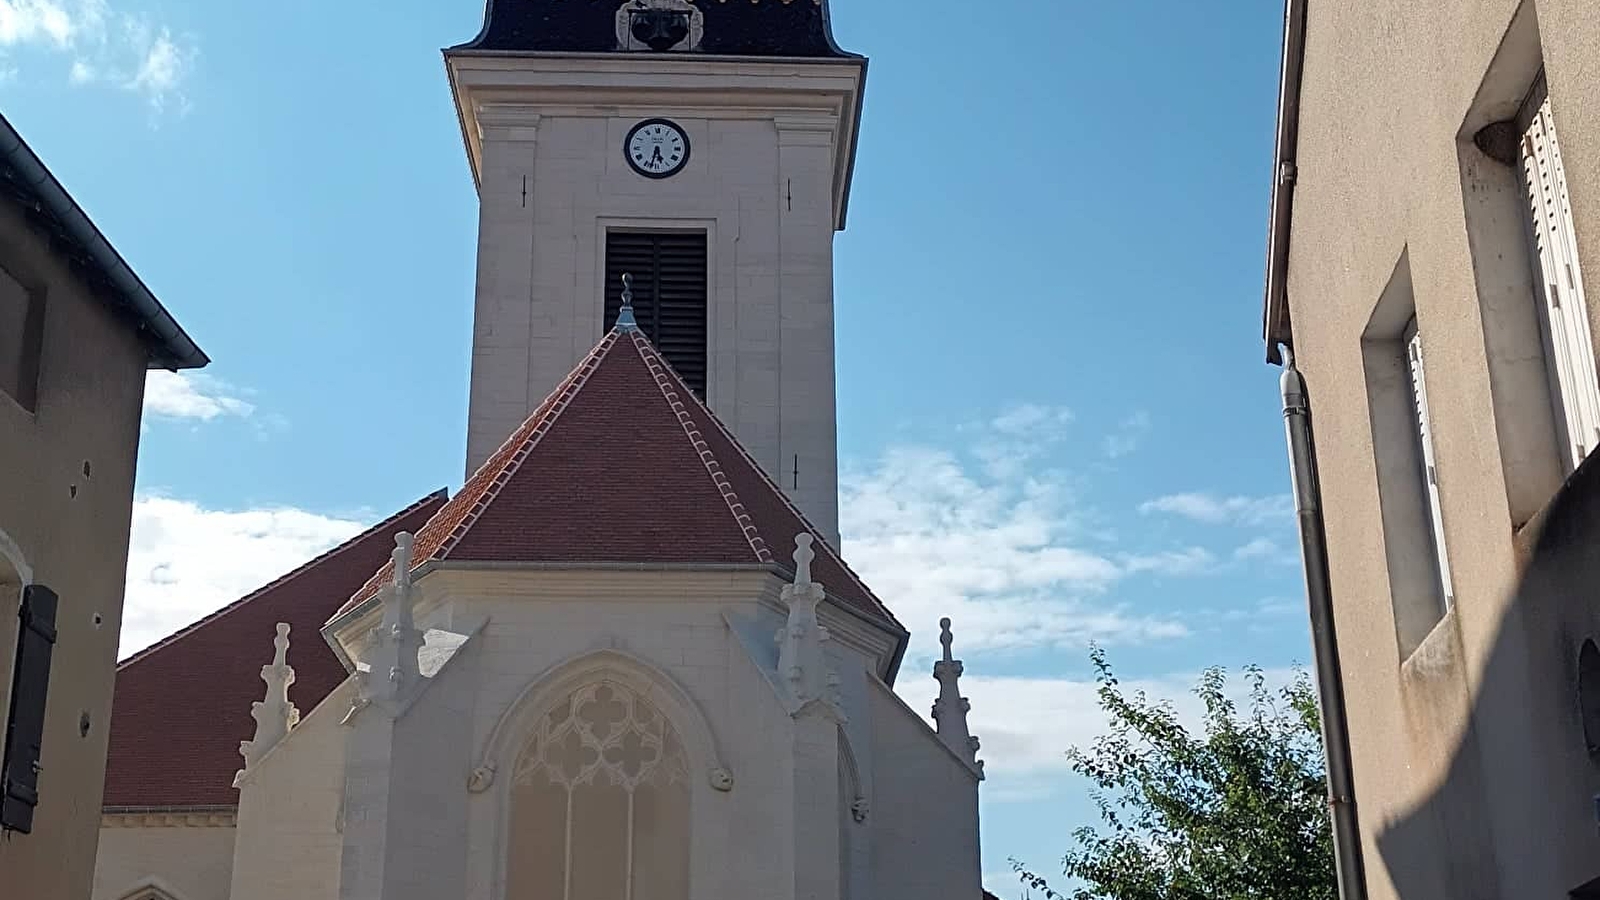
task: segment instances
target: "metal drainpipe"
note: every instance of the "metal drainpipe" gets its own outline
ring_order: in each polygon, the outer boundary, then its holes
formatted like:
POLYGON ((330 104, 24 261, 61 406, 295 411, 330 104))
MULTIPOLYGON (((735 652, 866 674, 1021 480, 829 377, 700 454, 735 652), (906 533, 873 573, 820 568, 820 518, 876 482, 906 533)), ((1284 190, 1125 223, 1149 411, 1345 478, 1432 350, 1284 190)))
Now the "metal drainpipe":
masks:
POLYGON ((1343 900, 1366 900, 1367 896, 1351 764, 1348 722, 1334 619, 1325 530, 1316 462, 1310 400, 1302 374, 1296 369, 1293 351, 1284 347, 1285 368, 1280 381, 1295 502, 1310 617, 1326 764, 1329 802, 1339 897, 1343 900))

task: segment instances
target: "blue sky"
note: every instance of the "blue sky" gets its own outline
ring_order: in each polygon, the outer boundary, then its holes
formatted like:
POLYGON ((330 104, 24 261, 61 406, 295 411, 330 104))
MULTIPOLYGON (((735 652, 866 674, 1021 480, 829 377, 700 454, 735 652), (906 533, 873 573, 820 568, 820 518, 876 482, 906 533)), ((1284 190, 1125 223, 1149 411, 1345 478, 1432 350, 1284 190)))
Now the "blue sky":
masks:
MULTIPOLYGON (((1060 754, 1100 727, 1087 684, 1087 641, 1102 641, 1123 677, 1180 700, 1200 667, 1253 662, 1278 669, 1308 658, 1274 371, 1263 363, 1258 321, 1282 4, 1106 3, 831 0, 838 41, 873 58, 848 230, 837 238, 838 365, 846 554, 916 633, 900 689, 920 712, 931 702, 937 616, 952 614, 989 778, 983 789, 984 853, 990 888, 1011 899, 1010 855, 1053 871, 1072 828, 1092 812, 1060 754)), ((424 493, 461 480, 477 209, 438 50, 477 32, 482 1, 223 4, 160 0, 0 0, 0 99, 5 113, 216 362, 200 377, 153 381, 142 448, 124 653, 217 606, 424 493)))

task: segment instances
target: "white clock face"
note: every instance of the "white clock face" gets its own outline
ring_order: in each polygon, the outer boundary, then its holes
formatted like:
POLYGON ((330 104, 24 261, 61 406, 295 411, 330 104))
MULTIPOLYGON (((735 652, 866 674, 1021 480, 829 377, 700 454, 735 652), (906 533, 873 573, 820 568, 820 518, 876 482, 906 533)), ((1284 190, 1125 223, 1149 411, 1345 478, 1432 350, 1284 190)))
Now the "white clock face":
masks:
POLYGON ((690 150, 688 137, 678 125, 665 119, 651 119, 638 124, 630 131, 625 143, 624 149, 627 160, 635 171, 644 176, 654 178, 664 178, 676 173, 687 163, 690 150))

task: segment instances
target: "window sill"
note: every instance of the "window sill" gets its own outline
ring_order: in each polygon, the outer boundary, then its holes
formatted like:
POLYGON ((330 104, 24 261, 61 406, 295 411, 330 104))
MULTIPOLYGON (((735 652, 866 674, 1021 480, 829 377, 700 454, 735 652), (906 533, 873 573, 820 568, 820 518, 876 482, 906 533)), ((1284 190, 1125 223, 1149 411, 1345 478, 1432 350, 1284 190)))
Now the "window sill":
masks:
POLYGON ((1525 575, 1527 568, 1537 553, 1550 551, 1554 544, 1567 540, 1571 528, 1583 526, 1574 521, 1574 513, 1586 504, 1600 502, 1600 450, 1592 452, 1565 478, 1552 497, 1536 513, 1520 526, 1513 529, 1513 547, 1519 581, 1525 575))
POLYGON ((1456 607, 1452 606, 1434 625, 1429 632, 1401 662, 1402 682, 1407 685, 1434 682, 1453 674, 1458 670, 1461 654, 1456 637, 1456 607))

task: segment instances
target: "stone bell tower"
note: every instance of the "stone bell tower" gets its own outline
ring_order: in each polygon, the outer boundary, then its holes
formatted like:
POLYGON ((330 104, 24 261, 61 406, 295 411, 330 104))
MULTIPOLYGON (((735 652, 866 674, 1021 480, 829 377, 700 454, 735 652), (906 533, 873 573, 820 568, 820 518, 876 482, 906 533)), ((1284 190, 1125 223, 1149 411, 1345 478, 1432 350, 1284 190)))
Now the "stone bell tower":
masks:
MULTIPOLYGON (((472 41, 444 53, 481 204, 467 463, 470 475, 541 402, 615 321, 623 274, 631 274, 639 327, 827 539, 838 545, 837 472, 832 242, 845 220, 866 61, 832 42, 825 0, 775 0, 761 3, 694 0, 524 0, 490 4, 482 32, 472 41)), ((617 460, 642 475, 649 461, 617 460)))

